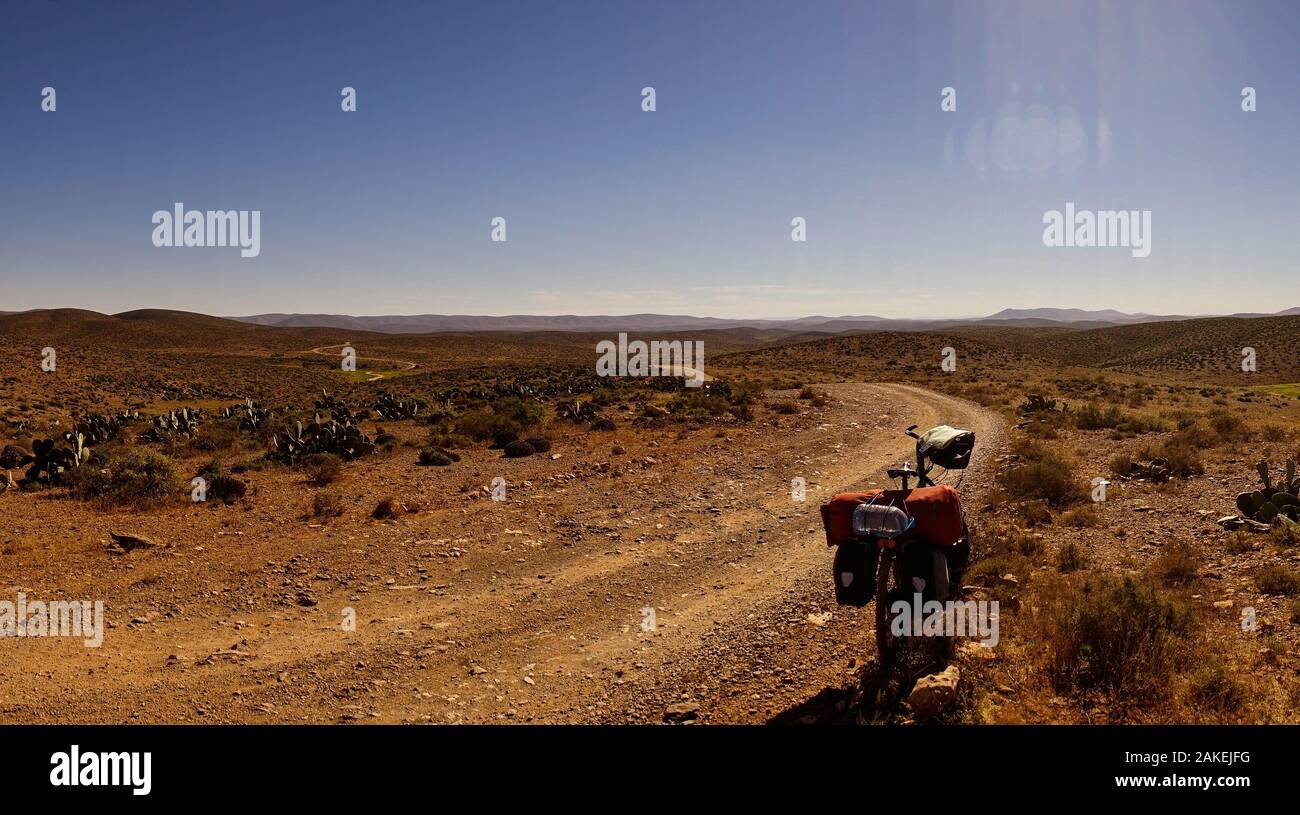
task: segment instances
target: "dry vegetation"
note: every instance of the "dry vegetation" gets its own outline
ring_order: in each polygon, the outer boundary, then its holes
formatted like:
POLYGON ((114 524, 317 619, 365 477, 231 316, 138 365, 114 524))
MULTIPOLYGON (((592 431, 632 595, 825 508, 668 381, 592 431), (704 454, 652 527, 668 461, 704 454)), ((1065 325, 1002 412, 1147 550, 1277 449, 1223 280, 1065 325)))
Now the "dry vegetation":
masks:
MULTIPOLYGON (((977 402, 1001 414, 1013 429, 984 501, 967 509, 976 530, 977 556, 965 578, 972 596, 998 599, 1005 609, 998 657, 970 668, 955 721, 1295 721, 1300 703, 1300 533, 1282 521, 1255 531, 1222 528, 1215 520, 1234 513, 1237 493, 1258 488, 1255 462, 1296 460, 1300 403, 1281 386, 1300 379, 1293 354, 1300 318, 1197 320, 1070 332, 1053 329, 970 329, 944 333, 876 333, 813 339, 710 331, 712 386, 697 392, 666 381, 608 382, 590 374, 594 334, 354 335, 315 329, 272 329, 171 312, 139 312, 115 317, 63 311, 0 317, 0 410, 6 447, 0 465, 17 479, 0 501, 6 514, 75 511, 82 525, 189 512, 192 478, 203 477, 223 529, 265 510, 288 522, 324 531, 361 522, 396 524, 431 511, 403 482, 419 473, 453 474, 482 459, 548 458, 598 444, 612 461, 652 438, 671 444, 777 437, 836 406, 823 382, 881 381, 915 385, 977 402), (88 416, 113 418, 60 475, 22 479, 39 441, 85 431, 88 416), (359 349, 361 376, 340 373, 334 350, 344 339, 359 349), (1234 369, 1246 344, 1259 351, 1258 381, 1234 369), (40 348, 58 349, 58 375, 39 372, 40 348), (957 349, 958 370, 945 373, 938 364, 944 347, 957 349), (317 437, 302 437, 298 424, 323 427, 317 437), (1098 478, 1106 480, 1104 501, 1093 501, 1098 478)), ((40 541, 7 536, 0 551, 0 566, 39 562, 40 541)), ((461 497, 482 497, 480 483, 466 478, 461 497)))
POLYGON ((976 594, 1007 600, 1003 656, 995 662, 975 666, 979 687, 964 696, 966 721, 1295 722, 1300 705, 1300 592, 1298 528, 1280 521, 1260 531, 1222 529, 1215 520, 1236 513, 1236 494, 1259 488, 1255 462, 1300 459, 1300 403, 1292 383, 1300 381, 1300 361, 1291 350, 1300 336, 1300 316, 1256 319, 1211 319, 1082 330, 976 328, 945 334, 878 334, 826 339, 794 347, 750 350, 719 361, 773 374, 811 369, 831 377, 906 382, 968 398, 1000 411, 1014 426, 1010 450, 1000 464, 996 487, 976 521, 979 552, 967 578, 976 594), (939 355, 945 346, 958 350, 958 371, 942 372, 939 355), (1241 372, 1241 349, 1256 348, 1258 373, 1241 372), (1104 503, 1090 500, 1096 478, 1107 479, 1104 503))

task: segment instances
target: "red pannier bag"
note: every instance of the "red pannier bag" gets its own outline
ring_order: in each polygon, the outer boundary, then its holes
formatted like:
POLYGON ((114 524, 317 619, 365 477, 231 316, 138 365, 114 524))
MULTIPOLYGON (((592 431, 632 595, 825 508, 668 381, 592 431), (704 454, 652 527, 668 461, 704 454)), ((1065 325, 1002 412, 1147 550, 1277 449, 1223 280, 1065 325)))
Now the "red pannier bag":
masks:
POLYGON ((955 545, 962 537, 962 514, 959 496, 955 489, 947 485, 929 486, 904 491, 897 489, 838 494, 822 505, 821 510, 828 546, 835 546, 855 539, 852 523, 854 509, 860 504, 867 503, 888 504, 902 508, 915 519, 915 534, 935 545, 955 545))

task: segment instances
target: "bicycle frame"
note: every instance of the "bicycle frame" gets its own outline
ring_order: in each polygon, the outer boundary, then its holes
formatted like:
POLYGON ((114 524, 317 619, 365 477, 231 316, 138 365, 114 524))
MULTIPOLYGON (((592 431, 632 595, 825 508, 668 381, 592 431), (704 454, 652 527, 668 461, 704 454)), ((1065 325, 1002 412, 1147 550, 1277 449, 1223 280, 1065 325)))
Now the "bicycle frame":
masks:
POLYGON ((920 436, 915 432, 917 425, 913 425, 907 428, 906 433, 917 441, 915 451, 916 463, 914 468, 905 462, 903 468, 891 468, 887 472, 890 477, 900 479, 902 483, 902 490, 907 491, 909 487, 909 479, 913 477, 917 479, 917 487, 935 486, 935 482, 929 477, 934 465, 929 462, 928 453, 929 446, 920 440, 920 436))

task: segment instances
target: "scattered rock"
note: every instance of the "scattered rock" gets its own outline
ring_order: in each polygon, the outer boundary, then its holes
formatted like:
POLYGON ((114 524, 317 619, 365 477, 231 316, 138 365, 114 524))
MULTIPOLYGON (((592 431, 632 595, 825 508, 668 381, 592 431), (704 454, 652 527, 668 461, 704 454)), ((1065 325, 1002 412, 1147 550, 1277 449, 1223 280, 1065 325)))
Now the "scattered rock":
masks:
POLYGON ((918 680, 908 698, 907 703, 918 720, 932 718, 943 710, 954 699, 960 676, 960 672, 956 665, 949 665, 945 670, 939 673, 925 676, 918 680))
POLYGON ((693 720, 698 718, 700 707, 698 703, 690 702, 680 702, 669 705, 666 709, 662 719, 666 722, 681 722, 693 720))
POLYGON ((154 548, 158 544, 147 538, 139 535, 110 532, 110 536, 112 540, 108 547, 108 551, 113 554, 120 554, 142 548, 154 548))
POLYGON ((825 626, 832 618, 832 612, 828 611, 819 613, 809 613, 806 621, 815 626, 820 627, 825 626))

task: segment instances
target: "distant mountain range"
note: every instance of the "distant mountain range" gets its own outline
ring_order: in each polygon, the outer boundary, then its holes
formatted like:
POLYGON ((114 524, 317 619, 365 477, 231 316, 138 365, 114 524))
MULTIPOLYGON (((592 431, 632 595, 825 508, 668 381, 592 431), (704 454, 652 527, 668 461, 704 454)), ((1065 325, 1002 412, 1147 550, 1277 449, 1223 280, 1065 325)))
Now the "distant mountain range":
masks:
MULTIPOLYGON (((778 329, 839 333, 845 331, 880 330, 913 331, 946 328, 962 325, 999 325, 1033 327, 1058 325, 1079 328, 1183 320, 1212 315, 1158 315, 1121 312, 1113 309, 1089 310, 1066 308, 1006 309, 985 317, 953 319, 896 319, 871 315, 809 316, 792 319, 741 319, 652 314, 614 315, 518 315, 496 316, 423 314, 409 315, 353 316, 349 315, 273 313, 229 318, 252 324, 282 327, 321 327, 395 334, 486 331, 522 331, 639 332, 737 328, 778 329)), ((1299 306, 1272 314, 1240 313, 1225 316, 1245 317, 1300 315, 1299 306)))

